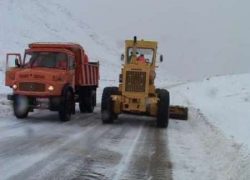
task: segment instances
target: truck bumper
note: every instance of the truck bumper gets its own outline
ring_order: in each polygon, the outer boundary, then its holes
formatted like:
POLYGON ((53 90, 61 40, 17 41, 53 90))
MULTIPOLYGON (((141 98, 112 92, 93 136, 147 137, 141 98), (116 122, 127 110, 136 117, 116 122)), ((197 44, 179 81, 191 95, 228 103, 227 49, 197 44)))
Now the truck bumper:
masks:
MULTIPOLYGON (((55 111, 59 110, 59 108, 61 101, 61 97, 59 96, 54 96, 42 98, 35 97, 29 96, 27 96, 29 100, 29 106, 36 109, 49 109, 53 111, 55 111)), ((8 94, 7 97, 8 100, 13 101, 15 97, 16 96, 12 94, 8 94)))

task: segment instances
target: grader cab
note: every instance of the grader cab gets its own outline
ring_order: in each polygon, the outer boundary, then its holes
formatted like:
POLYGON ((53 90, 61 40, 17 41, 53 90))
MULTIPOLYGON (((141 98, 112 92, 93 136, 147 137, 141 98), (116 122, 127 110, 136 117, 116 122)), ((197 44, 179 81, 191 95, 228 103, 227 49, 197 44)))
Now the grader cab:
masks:
MULTIPOLYGON (((103 92, 101 105, 102 119, 103 123, 112 123, 117 118, 119 114, 124 113, 134 114, 145 115, 156 117, 156 122, 158 127, 162 127, 166 128, 168 125, 169 118, 187 119, 188 114, 187 108, 182 107, 178 106, 170 106, 170 96, 168 91, 164 89, 156 89, 154 82, 156 75, 155 71, 156 67, 157 46, 157 42, 153 41, 148 41, 140 40, 139 42, 135 36, 133 40, 125 40, 125 55, 122 55, 122 59, 126 59, 122 69, 119 80, 119 87, 108 87, 104 88, 103 92)), ((162 54, 160 57, 160 61, 164 60, 162 54)))

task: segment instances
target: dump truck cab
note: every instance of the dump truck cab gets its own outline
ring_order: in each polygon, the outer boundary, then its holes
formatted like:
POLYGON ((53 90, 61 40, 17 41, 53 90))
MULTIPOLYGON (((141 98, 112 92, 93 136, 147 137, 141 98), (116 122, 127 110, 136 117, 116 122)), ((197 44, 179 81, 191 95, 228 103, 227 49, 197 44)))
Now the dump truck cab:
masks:
POLYGON ((94 107, 96 104, 96 88, 98 87, 99 75, 99 62, 89 62, 87 54, 79 44, 71 43, 33 43, 29 44, 29 48, 25 50, 24 58, 22 59, 20 54, 12 53, 7 54, 6 61, 6 75, 5 84, 13 89, 13 94, 8 95, 8 99, 13 101, 13 105, 14 113, 17 118, 24 118, 29 114, 27 113, 34 110, 32 109, 46 109, 59 112, 59 116, 62 121, 66 121, 70 119, 70 115, 75 113, 75 102, 79 102, 79 107, 81 112, 93 112, 94 107))
POLYGON ((74 54, 70 51, 66 49, 54 48, 36 48, 31 45, 31 48, 25 50, 24 57, 16 67, 12 68, 7 65, 6 78, 6 85, 12 87, 14 91, 14 94, 33 96, 47 97, 52 96, 60 96, 62 88, 67 84, 74 90, 75 84, 75 58, 74 54))

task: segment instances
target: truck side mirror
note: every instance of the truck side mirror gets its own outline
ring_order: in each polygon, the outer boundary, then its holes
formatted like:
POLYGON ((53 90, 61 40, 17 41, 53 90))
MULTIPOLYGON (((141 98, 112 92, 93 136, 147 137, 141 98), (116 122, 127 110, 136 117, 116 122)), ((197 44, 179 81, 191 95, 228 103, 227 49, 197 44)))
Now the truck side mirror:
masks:
POLYGON ((125 60, 124 59, 124 54, 121 54, 121 61, 125 60))
POLYGON ((160 55, 160 62, 163 62, 163 55, 160 55))
POLYGON ((21 67, 20 63, 18 58, 15 58, 15 66, 19 68, 20 67, 21 67))

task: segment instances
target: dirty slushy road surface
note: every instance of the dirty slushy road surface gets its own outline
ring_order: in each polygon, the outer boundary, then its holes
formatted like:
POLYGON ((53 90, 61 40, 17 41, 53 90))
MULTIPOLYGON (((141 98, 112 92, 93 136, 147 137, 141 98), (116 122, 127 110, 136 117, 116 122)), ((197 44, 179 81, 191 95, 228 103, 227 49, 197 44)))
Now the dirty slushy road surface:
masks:
POLYGON ((172 179, 171 164, 168 149, 168 138, 166 129, 157 129, 154 122, 151 118, 121 115, 119 119, 115 124, 109 125, 102 125, 100 117, 100 109, 98 107, 93 114, 81 114, 78 112, 73 117, 71 121, 63 123, 58 120, 57 113, 46 111, 38 111, 30 114, 27 120, 19 120, 12 116, 0 119, 0 169, 1 179, 99 179, 150 179, 165 180, 172 179))

